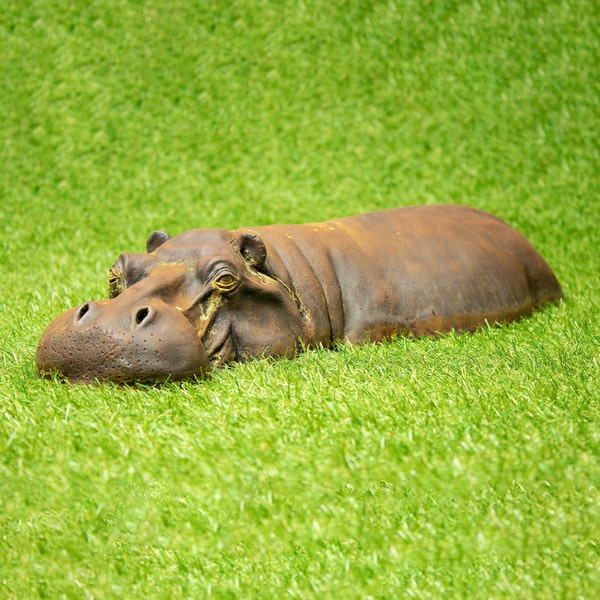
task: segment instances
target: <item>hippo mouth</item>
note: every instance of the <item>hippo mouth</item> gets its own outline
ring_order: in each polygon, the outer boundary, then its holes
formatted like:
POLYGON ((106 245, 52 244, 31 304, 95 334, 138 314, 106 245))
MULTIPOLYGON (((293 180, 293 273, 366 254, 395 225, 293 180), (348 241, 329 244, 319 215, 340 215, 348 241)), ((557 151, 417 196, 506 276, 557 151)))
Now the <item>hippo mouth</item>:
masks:
POLYGON ((205 348, 192 325, 179 310, 159 301, 152 301, 144 305, 122 311, 117 298, 109 301, 89 302, 67 311, 55 319, 47 328, 41 338, 36 351, 37 375, 48 377, 55 374, 72 383, 90 383, 108 380, 118 383, 178 380, 194 377, 201 377, 211 368, 205 348))

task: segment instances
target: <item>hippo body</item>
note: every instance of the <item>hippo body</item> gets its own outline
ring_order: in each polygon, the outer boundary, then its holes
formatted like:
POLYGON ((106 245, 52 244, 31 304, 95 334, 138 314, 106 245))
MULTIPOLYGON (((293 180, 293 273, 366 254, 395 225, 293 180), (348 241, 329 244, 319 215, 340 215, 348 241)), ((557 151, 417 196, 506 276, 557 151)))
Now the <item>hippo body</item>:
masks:
POLYGON ((377 342, 398 335, 433 335, 453 330, 470 331, 485 323, 509 322, 531 313, 535 308, 564 297, 553 271, 523 235, 495 216, 460 205, 439 205, 386 210, 312 224, 296 225, 272 225, 234 230, 192 229, 172 238, 160 231, 148 237, 146 254, 122 254, 109 272, 110 299, 86 303, 64 313, 49 325, 36 350, 38 374, 59 373, 71 381, 158 381, 204 375, 212 367, 263 356, 292 356, 309 347, 329 347, 338 342, 377 342))

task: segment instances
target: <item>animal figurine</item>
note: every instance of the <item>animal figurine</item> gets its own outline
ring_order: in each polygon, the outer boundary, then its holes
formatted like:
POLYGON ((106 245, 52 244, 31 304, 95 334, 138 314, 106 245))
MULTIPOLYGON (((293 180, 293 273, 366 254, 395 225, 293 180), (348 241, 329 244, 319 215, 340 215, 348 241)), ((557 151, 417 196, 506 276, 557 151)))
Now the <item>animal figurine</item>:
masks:
POLYGON ((271 225, 236 229, 192 229, 172 238, 160 230, 149 235, 144 254, 123 253, 109 271, 110 299, 86 302, 63 313, 51 323, 41 337, 36 354, 38 375, 57 373, 70 382, 157 382, 203 376, 212 368, 257 357, 291 357, 310 347, 330 347, 339 342, 379 342, 399 335, 420 336, 455 331, 471 331, 486 323, 510 322, 527 315, 546 303, 562 300, 563 292, 552 270, 523 235, 495 216, 461 205, 436 205, 391 209, 317 223, 297 225, 271 225))

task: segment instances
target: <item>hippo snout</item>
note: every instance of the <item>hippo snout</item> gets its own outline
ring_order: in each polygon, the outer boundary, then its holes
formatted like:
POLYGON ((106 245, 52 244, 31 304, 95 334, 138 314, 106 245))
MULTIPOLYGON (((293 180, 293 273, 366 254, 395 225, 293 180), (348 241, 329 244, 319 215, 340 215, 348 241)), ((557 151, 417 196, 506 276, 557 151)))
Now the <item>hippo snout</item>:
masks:
MULTIPOLYGON (((73 322, 73 327, 83 327, 87 324, 92 324, 94 321, 102 318, 102 313, 106 305, 110 301, 98 301, 96 302, 87 302, 74 309, 73 322)), ((136 307, 122 315, 122 326, 127 328, 129 324, 131 331, 136 329, 134 328, 148 326, 153 320, 157 312, 154 307, 141 305, 143 306, 136 307)))
POLYGON ((178 380, 195 376, 202 377, 209 369, 209 363, 205 349, 195 330, 180 310, 159 300, 150 300, 127 305, 124 296, 109 300, 88 302, 64 312, 47 327, 38 344, 36 358, 38 376, 47 376, 55 372, 71 382, 91 383, 96 380, 110 380, 118 383, 151 381, 178 380))

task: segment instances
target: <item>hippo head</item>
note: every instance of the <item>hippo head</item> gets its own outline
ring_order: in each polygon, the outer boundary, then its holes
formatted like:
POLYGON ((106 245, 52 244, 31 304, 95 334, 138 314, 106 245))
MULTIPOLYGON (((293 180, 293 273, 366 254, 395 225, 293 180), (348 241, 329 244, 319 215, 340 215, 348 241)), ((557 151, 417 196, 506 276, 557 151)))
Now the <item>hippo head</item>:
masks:
POLYGON ((266 250, 264 243, 256 234, 214 230, 190 230, 172 239, 163 232, 154 232, 148 239, 145 254, 122 254, 109 272, 109 299, 85 303, 62 314, 49 325, 39 342, 36 354, 38 375, 60 374, 70 382, 92 382, 96 380, 109 380, 120 383, 138 381, 155 382, 203 376, 210 368, 253 355, 282 355, 294 353, 300 333, 298 322, 302 320, 298 307, 287 285, 268 274, 265 264, 266 250))

